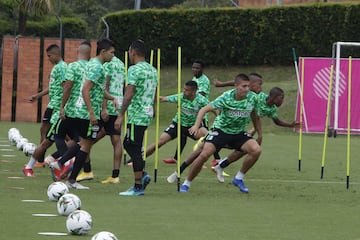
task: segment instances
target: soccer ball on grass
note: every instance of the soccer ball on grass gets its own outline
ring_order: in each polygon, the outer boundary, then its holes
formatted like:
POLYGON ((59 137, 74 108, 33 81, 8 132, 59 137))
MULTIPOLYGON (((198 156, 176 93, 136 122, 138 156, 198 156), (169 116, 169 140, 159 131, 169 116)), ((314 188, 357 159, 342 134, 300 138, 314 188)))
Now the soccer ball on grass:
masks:
POLYGON ((75 211, 69 214, 66 221, 66 227, 69 233, 73 234, 74 235, 85 235, 89 233, 91 229, 92 225, 92 219, 91 215, 87 212, 83 210, 75 210, 75 211))
POLYGON ((74 194, 68 193, 63 195, 59 198, 59 199, 57 203, 57 209, 59 214, 64 216, 68 216, 68 215, 76 210, 79 210, 81 207, 81 201, 79 197, 74 194))
POLYGON ((50 200, 53 201, 58 201, 61 196, 67 193, 69 193, 69 190, 67 186, 62 182, 55 182, 50 184, 47 190, 47 194, 50 200))
POLYGON ((97 233, 90 239, 93 240, 118 240, 118 239, 113 233, 106 231, 102 231, 97 233))

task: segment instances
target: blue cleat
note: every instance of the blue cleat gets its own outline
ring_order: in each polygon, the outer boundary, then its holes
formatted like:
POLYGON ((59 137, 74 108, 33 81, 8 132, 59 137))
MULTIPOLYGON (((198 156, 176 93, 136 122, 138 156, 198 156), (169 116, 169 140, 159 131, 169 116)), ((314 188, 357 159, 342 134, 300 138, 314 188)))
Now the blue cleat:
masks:
POLYGON ((136 189, 133 187, 129 188, 127 191, 123 192, 120 192, 119 195, 122 196, 143 196, 144 194, 144 190, 142 189, 136 189))
POLYGON ((244 180, 233 178, 232 183, 235 186, 239 188, 241 192, 248 193, 249 193, 249 189, 247 188, 246 187, 243 181, 244 180))
POLYGON ((145 189, 150 182, 151 181, 151 177, 147 174, 148 173, 144 171, 143 173, 142 182, 143 190, 145 190, 145 189))
POLYGON ((186 185, 182 185, 179 190, 179 192, 188 192, 188 191, 190 187, 186 185))

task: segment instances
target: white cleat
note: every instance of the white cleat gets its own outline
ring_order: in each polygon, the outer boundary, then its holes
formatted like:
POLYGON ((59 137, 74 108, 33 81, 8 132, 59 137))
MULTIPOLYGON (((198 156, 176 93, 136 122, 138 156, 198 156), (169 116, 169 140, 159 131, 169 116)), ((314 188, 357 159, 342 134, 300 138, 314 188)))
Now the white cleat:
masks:
POLYGON ((167 179, 167 182, 170 183, 174 183, 177 179, 177 172, 176 171, 170 175, 167 179))
POLYGON ((221 165, 217 165, 212 168, 215 170, 217 176, 217 180, 221 183, 224 183, 223 169, 219 166, 221 165))

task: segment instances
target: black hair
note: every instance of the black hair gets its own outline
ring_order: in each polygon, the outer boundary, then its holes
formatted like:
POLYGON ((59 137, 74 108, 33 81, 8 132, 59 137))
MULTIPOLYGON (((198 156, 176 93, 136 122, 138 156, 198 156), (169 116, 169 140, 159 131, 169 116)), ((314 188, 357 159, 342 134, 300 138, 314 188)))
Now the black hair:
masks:
POLYGON ((284 95, 284 91, 280 88, 278 87, 274 87, 270 90, 269 95, 269 97, 274 97, 284 95))
POLYGON ((48 46, 46 50, 46 52, 52 51, 53 50, 60 51, 60 47, 56 44, 52 44, 48 46))
POLYGON ((145 56, 146 52, 145 45, 144 41, 140 39, 136 39, 138 40, 133 41, 131 45, 130 44, 130 48, 134 50, 138 56, 146 57, 145 56))
POLYGON ((91 42, 88 40, 85 40, 79 44, 82 45, 86 45, 90 47, 91 47, 91 42))
POLYGON ((185 86, 189 86, 190 87, 194 90, 197 90, 198 89, 198 85, 197 82, 196 82, 192 80, 188 81, 185 83, 185 86))
POLYGON ((205 67, 205 64, 202 60, 198 59, 196 60, 194 60, 193 63, 196 63, 200 65, 202 69, 203 68, 205 67))
POLYGON ((97 46, 96 55, 99 55, 102 49, 103 50, 108 50, 112 47, 114 47, 113 41, 107 38, 103 38, 97 41, 97 46))
POLYGON ((249 81, 249 77, 245 74, 241 73, 237 75, 236 74, 235 81, 235 82, 239 82, 240 80, 249 81))
POLYGON ((248 75, 251 80, 252 77, 261 79, 261 81, 263 77, 259 74, 254 72, 253 72, 248 75))

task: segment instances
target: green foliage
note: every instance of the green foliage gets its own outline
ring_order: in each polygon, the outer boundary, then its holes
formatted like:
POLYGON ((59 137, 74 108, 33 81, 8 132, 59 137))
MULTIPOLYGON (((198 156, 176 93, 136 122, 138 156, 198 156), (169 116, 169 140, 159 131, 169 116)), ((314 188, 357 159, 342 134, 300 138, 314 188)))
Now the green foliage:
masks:
POLYGON ((360 32, 355 31, 360 12, 360 4, 317 4, 315 5, 304 5, 288 7, 275 7, 256 9, 236 9, 232 8, 204 9, 181 9, 161 10, 123 11, 109 14, 104 17, 110 26, 111 37, 115 42, 119 50, 124 51, 134 39, 141 38, 146 42, 149 49, 161 48, 162 52, 162 63, 167 64, 173 64, 177 62, 176 47, 181 46, 183 50, 183 63, 189 63, 193 60, 199 58, 210 64, 221 65, 244 64, 242 65, 283 64, 287 65, 293 62, 291 49, 296 48, 300 56, 330 56, 332 44, 337 41, 358 41, 360 32))

